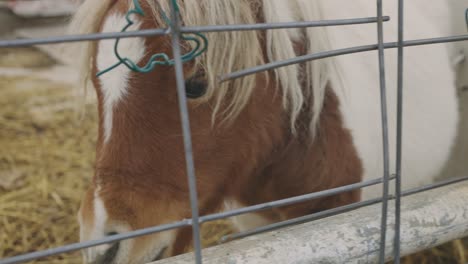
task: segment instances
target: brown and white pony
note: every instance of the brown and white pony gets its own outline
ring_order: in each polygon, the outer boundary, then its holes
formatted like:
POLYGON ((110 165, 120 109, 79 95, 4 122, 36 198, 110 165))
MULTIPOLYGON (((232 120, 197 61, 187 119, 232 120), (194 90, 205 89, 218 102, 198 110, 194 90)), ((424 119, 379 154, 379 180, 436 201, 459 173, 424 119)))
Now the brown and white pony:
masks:
MULTIPOLYGON (((375 52, 352 55, 291 66, 225 83, 217 83, 218 76, 257 65, 335 48, 376 43, 374 24, 342 27, 238 32, 208 33, 209 49, 199 59, 184 65, 187 89, 203 89, 203 96, 189 101, 200 215, 204 215, 232 208, 256 204, 327 189, 382 176, 382 157, 377 57, 375 52)), ((110 234, 119 233, 171 222, 191 217, 174 70, 172 66, 158 66, 150 74, 136 73, 123 66, 99 77, 95 74, 117 62, 113 49, 113 39, 81 45, 82 72, 85 82, 90 79, 98 97, 99 127, 95 173, 92 184, 84 196, 79 214, 81 241, 98 239, 110 234)), ((432 181, 446 160, 455 134, 458 117, 453 76, 445 46, 407 50, 404 134, 404 188, 432 181)), ((349 1, 271 0, 178 0, 184 25, 219 25, 375 16, 375 6, 364 0, 349 1)), ((191 244, 191 229, 187 228, 138 238, 84 250, 85 263, 142 263, 184 252, 191 244)), ((76 15, 71 27, 71 33, 118 32, 126 25, 125 15, 134 5, 128 0, 87 0, 76 15)), ((233 222, 241 230, 352 203, 362 199, 360 190, 345 193, 296 205, 233 218, 233 222)), ((145 65, 152 54, 165 53, 172 57, 170 36, 156 36, 145 38, 122 39, 119 51, 140 65, 145 65)), ((132 18, 137 22, 130 30, 167 27, 160 15, 160 8, 169 13, 169 0, 140 0, 146 16, 132 18)), ((387 52, 387 67, 390 138, 392 157, 394 153, 396 66, 396 57, 393 52, 387 52)), ((416 37, 421 33, 444 33, 444 29, 427 25, 423 28, 407 26, 407 37, 416 37)), ((419 12, 416 5, 408 3, 406 12, 423 20, 426 16, 419 12)), ((386 26, 386 41, 392 40, 396 37, 395 23, 386 26)), ((381 185, 364 191, 364 198, 379 195, 381 185)), ((396 18, 395 7, 386 7, 385 14, 396 18)))

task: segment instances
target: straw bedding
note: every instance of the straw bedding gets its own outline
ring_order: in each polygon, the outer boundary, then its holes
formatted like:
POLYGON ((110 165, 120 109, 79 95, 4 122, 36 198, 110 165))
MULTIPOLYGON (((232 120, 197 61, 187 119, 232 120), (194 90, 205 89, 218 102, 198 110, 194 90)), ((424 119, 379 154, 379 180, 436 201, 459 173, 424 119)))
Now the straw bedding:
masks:
MULTIPOLYGON (((0 49, 0 258, 77 242, 78 238, 78 230, 76 214, 81 196, 90 180, 92 173, 97 122, 95 105, 91 103, 87 104, 86 114, 80 122, 73 108, 75 100, 70 84, 40 78, 31 74, 14 75, 1 73, 3 67, 38 69, 45 70, 56 64, 53 59, 33 48, 11 50, 0 49)), ((458 240, 431 250, 405 258, 403 263, 466 263, 467 241, 458 240)), ((203 228, 203 240, 205 246, 216 244, 219 237, 230 232, 232 228, 224 221, 209 224, 203 228)), ((33 263, 81 263, 80 254, 76 252, 68 255, 44 259, 33 263)))

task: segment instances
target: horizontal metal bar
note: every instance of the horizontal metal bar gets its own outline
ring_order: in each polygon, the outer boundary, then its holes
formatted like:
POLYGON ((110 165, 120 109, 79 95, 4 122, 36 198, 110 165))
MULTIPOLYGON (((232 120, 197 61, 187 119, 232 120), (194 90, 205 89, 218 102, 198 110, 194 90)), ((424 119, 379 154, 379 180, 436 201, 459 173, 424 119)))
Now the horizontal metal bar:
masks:
MULTIPOLYGON (((352 25, 374 23, 378 22, 376 17, 368 17, 366 18, 342 19, 331 20, 311 21, 292 22, 272 23, 244 24, 226 25, 198 26, 182 27, 180 32, 184 33, 214 32, 239 31, 266 30, 279 29, 297 28, 316 27, 334 26, 343 25, 352 25)), ((385 16, 382 21, 390 21, 390 16, 385 16)))
POLYGON ((464 181, 468 181, 468 176, 466 177, 460 177, 442 181, 429 185, 411 189, 406 191, 402 192, 402 196, 408 196, 414 194, 419 193, 430 190, 442 187, 449 185, 456 184, 454 183, 459 183, 464 181))
POLYGON ((374 50, 378 48, 378 44, 369 45, 356 47, 347 48, 330 51, 321 52, 302 56, 281 61, 274 62, 242 70, 235 72, 230 73, 224 76, 219 78, 219 81, 222 82, 239 78, 254 74, 261 72, 292 65, 314 60, 337 56, 374 50))
MULTIPOLYGON (((290 226, 304 223, 328 217, 347 212, 363 207, 381 202, 384 199, 380 198, 376 198, 365 201, 360 202, 323 211, 313 214, 280 222, 269 225, 264 226, 254 229, 230 235, 227 235, 221 238, 220 242, 223 243, 238 239, 244 238, 250 236, 271 231, 290 226)), ((403 197, 430 190, 465 181, 468 181, 468 177, 462 177, 443 181, 426 186, 415 188, 402 192, 403 197)), ((390 195, 388 199, 393 200, 397 197, 394 195, 390 195)))
MULTIPOLYGON (((344 19, 317 21, 294 22, 278 23, 243 24, 233 25, 221 25, 201 26, 181 27, 181 33, 212 32, 231 31, 262 30, 288 28, 318 27, 323 26, 328 26, 347 25, 358 24, 375 23, 378 19, 374 17, 370 17, 366 18, 344 19)), ((86 41, 93 41, 105 39, 127 38, 136 37, 146 37, 160 35, 166 35, 170 33, 170 29, 162 28, 157 29, 151 29, 123 32, 115 32, 88 34, 49 37, 43 38, 27 39, 5 40, 0 40, 0 48, 5 47, 19 47, 36 45, 53 44, 86 41)), ((388 16, 384 17, 384 21, 388 21, 391 19, 388 16)))
POLYGON ((158 35, 165 35, 171 32, 167 29, 149 29, 145 30, 122 32, 96 33, 94 34, 69 35, 50 37, 43 38, 25 39, 3 40, 0 41, 0 48, 9 47, 22 47, 35 45, 56 44, 73 42, 88 41, 93 41, 107 39, 125 38, 138 37, 146 37, 158 35))
POLYGON ((71 244, 64 246, 42 251, 25 254, 13 257, 0 260, 0 264, 13 264, 22 263, 42 258, 61 254, 75 251, 100 245, 112 243, 124 240, 147 235, 154 233, 161 232, 169 230, 183 227, 192 225, 191 220, 184 220, 177 222, 138 230, 126 233, 119 234, 106 237, 106 238, 78 243, 71 244))
MULTIPOLYGON (((422 45, 439 44, 452 42, 467 41, 468 39, 468 34, 464 35, 463 35, 444 37, 432 38, 424 39, 412 40, 404 41, 404 47, 420 46, 422 45)), ((392 42, 390 47, 388 48, 396 48, 398 47, 398 43, 396 42, 392 42)))
MULTIPOLYGON (((285 206, 293 204, 334 195, 349 191, 355 190, 370 186, 379 184, 384 181, 380 178, 378 179, 370 180, 340 187, 322 191, 303 195, 284 199, 241 208, 225 212, 204 216, 200 218, 200 222, 207 222, 226 218, 243 214, 265 210, 278 207, 285 206)), ((390 178, 394 180, 394 177, 390 178)))
MULTIPOLYGON (((309 215, 280 222, 269 225, 264 226, 254 229, 230 235, 227 235, 221 238, 220 243, 225 243, 234 240, 243 238, 254 235, 271 231, 290 226, 304 223, 328 217, 347 212, 363 207, 379 203, 384 199, 381 198, 377 198, 365 201, 351 204, 345 206, 334 208, 316 213, 309 215)), ((390 194, 389 199, 394 198, 390 194)))
MULTIPOLYGON (((379 45, 373 44, 371 45, 359 46, 335 50, 316 53, 297 57, 286 60, 265 64, 231 73, 228 74, 219 78, 219 81, 222 82, 239 78, 265 71, 314 60, 356 53, 377 50, 379 45)), ((437 44, 452 42, 464 41, 468 40, 468 35, 456 36, 435 38, 404 41, 403 46, 408 47, 424 45, 437 44)), ((398 46, 397 42, 384 43, 384 49, 397 48, 398 46)))

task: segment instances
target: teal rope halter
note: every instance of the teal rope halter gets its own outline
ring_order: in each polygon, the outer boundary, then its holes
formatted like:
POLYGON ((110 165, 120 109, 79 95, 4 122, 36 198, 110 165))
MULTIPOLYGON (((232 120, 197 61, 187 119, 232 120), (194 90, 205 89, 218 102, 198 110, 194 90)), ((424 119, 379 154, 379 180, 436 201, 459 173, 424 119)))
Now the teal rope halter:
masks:
MULTIPOLYGON (((120 38, 116 38, 114 48, 114 52, 119 62, 113 65, 108 68, 97 73, 97 77, 109 72, 122 64, 134 72, 145 73, 151 72, 157 65, 172 66, 176 63, 174 60, 169 58, 168 54, 162 53, 153 54, 145 66, 140 67, 134 62, 128 58, 124 58, 119 54, 118 49, 120 38)), ((195 43, 195 48, 186 54, 182 55, 182 62, 191 61, 205 52, 208 46, 208 41, 205 35, 198 33, 191 33, 192 36, 185 36, 188 34, 182 34, 181 38, 186 41, 195 43)), ((126 15, 127 25, 120 32, 125 32, 135 23, 130 17, 131 15, 146 16, 138 0, 133 0, 135 8, 128 11, 126 15)), ((164 11, 161 8, 161 14, 167 26, 171 27, 173 26, 171 21, 164 11)), ((171 0, 175 9, 177 15, 180 10, 176 0, 171 0)))

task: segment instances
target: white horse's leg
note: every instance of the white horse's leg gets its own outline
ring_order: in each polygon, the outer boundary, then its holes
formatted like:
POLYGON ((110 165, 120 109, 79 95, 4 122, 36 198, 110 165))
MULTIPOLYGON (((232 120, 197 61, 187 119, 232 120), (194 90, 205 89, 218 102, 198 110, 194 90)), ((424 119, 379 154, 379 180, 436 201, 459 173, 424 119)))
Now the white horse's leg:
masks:
MULTIPOLYGON (((467 22, 465 18, 465 11, 468 7, 468 2, 465 0, 450 0, 450 15, 451 19, 450 20, 452 28, 452 34, 455 35, 468 34, 468 27, 467 22)), ((459 42, 453 43, 454 49, 455 64, 459 67, 463 67, 464 65, 468 65, 468 40, 463 42, 459 42), (465 58, 464 60, 461 58, 465 58)), ((464 68, 467 70, 465 75, 468 75, 468 66, 464 68)), ((468 86, 468 79, 466 82, 468 86)))
MULTIPOLYGON (((237 228, 239 232, 253 229, 257 227, 264 226, 272 223, 273 221, 264 217, 259 214, 255 213, 248 213, 250 214, 245 214, 233 217, 230 218, 233 225, 237 228)), ((227 211, 245 207, 245 206, 235 200, 231 199, 224 200, 224 211, 227 211)))
MULTIPOLYGON (((468 4, 466 0, 451 0, 450 3, 451 12, 450 15, 452 24, 452 34, 455 35, 468 34, 468 27, 467 22, 465 18, 465 11, 468 7, 468 4)), ((463 42, 459 42, 453 43, 454 51, 453 50, 454 63, 458 70, 460 70, 459 79, 459 85, 462 87, 468 87, 468 40, 463 42)))
MULTIPOLYGON (((452 49, 451 53, 452 57, 452 63, 457 72, 457 86, 459 93, 460 115, 460 120, 458 136, 451 159, 442 173, 439 178, 444 179, 448 177, 458 177, 468 175, 468 165, 466 162, 466 158, 468 154, 468 69, 468 41, 463 42, 456 42, 451 44, 452 49)), ((445 18, 451 23, 451 35, 457 35, 468 34, 468 30, 465 19, 465 11, 468 7, 468 2, 465 0, 449 0, 450 8, 451 12, 449 18, 445 18)))

